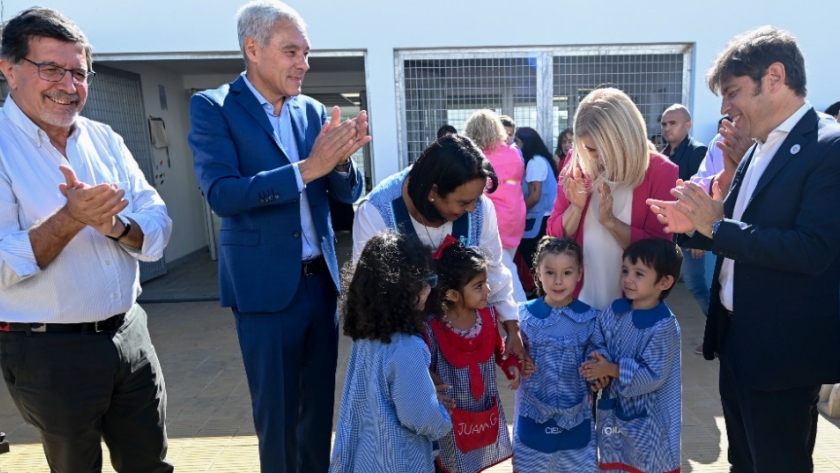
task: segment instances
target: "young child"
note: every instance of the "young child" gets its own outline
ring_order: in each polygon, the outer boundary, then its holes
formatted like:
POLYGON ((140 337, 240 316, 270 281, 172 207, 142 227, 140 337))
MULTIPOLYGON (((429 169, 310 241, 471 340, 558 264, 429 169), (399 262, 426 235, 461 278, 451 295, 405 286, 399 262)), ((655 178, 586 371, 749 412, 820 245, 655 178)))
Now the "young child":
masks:
POLYGON ((379 471, 413 473, 434 471, 433 441, 452 431, 451 418, 440 401, 429 372, 431 356, 423 335, 425 314, 422 309, 437 277, 432 273, 428 249, 414 236, 380 233, 367 242, 352 274, 346 269, 344 277, 347 288, 342 305, 345 335, 350 336, 353 340, 340 407, 335 440, 329 472, 336 473, 379 471))
POLYGON ((477 473, 511 457, 512 449, 505 417, 498 394, 494 361, 501 366, 511 382, 511 389, 518 388, 520 368, 518 360, 513 355, 502 361, 504 344, 498 331, 494 309, 487 306, 490 289, 487 283, 488 260, 476 249, 461 246, 455 238, 448 235, 434 256, 439 277, 438 286, 429 298, 427 309, 438 315, 428 318, 426 331, 431 349, 431 368, 449 388, 444 394, 454 400, 455 407, 452 411, 453 432, 439 440, 440 452, 437 466, 447 473, 477 473))
POLYGON ((591 337, 596 329, 598 311, 573 297, 573 292, 583 273, 583 257, 581 247, 573 240, 545 236, 538 243, 533 262, 536 284, 540 298, 519 305, 521 332, 534 361, 539 367, 535 374, 524 380, 516 394, 516 419, 514 423, 514 441, 513 470, 518 473, 569 472, 592 472, 597 468, 595 436, 590 389, 586 381, 579 373, 580 364, 585 361, 591 337))
POLYGON ((681 392, 680 329, 676 319, 664 301, 679 277, 682 259, 680 249, 672 242, 660 239, 643 239, 632 244, 623 251, 622 275, 621 280, 625 297, 614 301, 598 318, 599 336, 591 358, 581 366, 582 374, 590 381, 606 376, 613 378, 598 401, 597 429, 600 469, 607 471, 639 471, 647 473, 677 472, 680 466, 681 392))

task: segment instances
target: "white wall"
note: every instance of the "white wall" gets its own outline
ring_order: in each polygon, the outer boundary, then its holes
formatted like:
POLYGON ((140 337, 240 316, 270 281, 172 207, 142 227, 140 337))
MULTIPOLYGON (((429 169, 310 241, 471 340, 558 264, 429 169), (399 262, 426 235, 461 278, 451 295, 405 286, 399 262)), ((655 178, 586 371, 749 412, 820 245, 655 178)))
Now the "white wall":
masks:
MULTIPOLYGON (((836 84, 840 69, 836 48, 836 20, 840 15, 840 2, 833 0, 800 0, 793 10, 787 0, 714 0, 678 2, 607 0, 598 1, 538 0, 473 0, 412 2, 371 0, 306 2, 294 0, 289 3, 298 9, 309 25, 310 40, 314 49, 367 50, 367 83, 377 181, 397 170, 397 140, 393 49, 412 48, 685 42, 696 43, 693 88, 694 136, 704 141, 711 137, 719 115, 719 102, 703 84, 703 73, 728 40, 736 34, 758 25, 773 24, 795 33, 806 56, 810 99, 820 110, 840 98, 836 84)), ((42 5, 56 8, 75 20, 86 31, 98 53, 238 51, 234 18, 235 10, 244 2, 224 0, 133 1, 117 0, 104 3, 74 0, 41 0, 42 5)), ((5 0, 7 17, 31 5, 29 0, 5 0)))
MULTIPOLYGON (((167 170, 163 183, 157 186, 157 190, 166 203, 168 212, 173 221, 173 233, 165 252, 166 261, 172 261, 189 254, 207 245, 203 200, 194 174, 192 155, 186 140, 189 129, 188 102, 181 76, 147 65, 139 65, 135 67, 121 67, 121 68, 141 75, 142 88, 146 115, 163 118, 170 143, 169 150, 169 160, 171 167, 167 170), (167 110, 161 110, 158 85, 165 86, 167 101, 167 110)), ((152 149, 152 158, 158 161, 163 160, 165 167, 167 162, 166 149, 152 149)))

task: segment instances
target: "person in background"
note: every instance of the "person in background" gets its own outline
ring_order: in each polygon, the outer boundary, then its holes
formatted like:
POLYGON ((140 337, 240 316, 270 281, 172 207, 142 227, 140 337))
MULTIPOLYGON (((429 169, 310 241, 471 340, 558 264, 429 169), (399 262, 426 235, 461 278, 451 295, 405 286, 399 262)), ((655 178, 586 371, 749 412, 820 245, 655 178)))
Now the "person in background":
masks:
POLYGON ((548 221, 548 235, 572 237, 584 250, 584 276, 576 291, 575 295, 600 311, 621 295, 620 272, 622 251, 633 242, 650 237, 672 239, 664 230, 664 225, 651 215, 645 201, 648 197, 667 198, 678 176, 678 167, 660 154, 656 153, 648 140, 645 121, 635 104, 624 92, 613 88, 593 90, 580 104, 576 112, 574 126, 576 142, 572 154, 571 162, 566 165, 558 189, 553 211, 548 221))
POLYGON ((553 158, 555 167, 559 172, 563 167, 565 165, 566 159, 574 144, 574 136, 572 128, 566 128, 560 132, 557 139, 557 143, 553 158))
POLYGON ((450 134, 457 134, 457 130, 452 126, 448 124, 445 124, 440 127, 437 132, 437 139, 441 138, 450 134))
POLYGON ((0 70, 12 90, 0 112, 0 305, 0 368, 10 395, 23 419, 39 432, 50 472, 97 472, 102 470, 102 441, 108 445, 112 467, 118 472, 171 473, 174 467, 165 460, 167 452, 166 416, 167 394, 162 370, 147 328, 147 315, 136 302, 141 292, 139 262, 153 262, 162 258, 173 228, 163 200, 146 179, 122 138, 110 126, 81 117, 93 77, 91 45, 79 26, 55 10, 33 6, 3 23, 0 45, 0 70))
POLYGON ((309 68, 310 47, 305 22, 295 10, 277 0, 254 0, 237 11, 237 30, 246 70, 232 83, 193 95, 190 101, 191 128, 188 139, 193 152, 196 177, 211 209, 222 217, 219 245, 219 270, 221 305, 232 309, 252 401, 253 418, 259 443, 261 472, 325 473, 329 466, 338 342, 336 301, 339 285, 334 231, 330 223, 328 196, 349 204, 360 197, 365 181, 349 156, 369 142, 366 111, 361 111, 356 118, 340 123, 340 109, 334 106, 330 118, 324 105, 301 93, 302 80, 309 68))
POLYGON ((656 152, 662 152, 667 145, 661 133, 650 136, 650 140, 654 147, 656 152))
POLYGON ((495 207, 503 250, 503 263, 512 274, 514 302, 524 302, 526 298, 513 261, 525 228, 526 206, 522 189, 524 174, 524 167, 519 153, 505 144, 505 131, 496 113, 486 109, 475 112, 465 123, 463 135, 473 140, 493 167, 499 182, 497 189, 487 195, 495 207))
POLYGON ((825 110, 825 114, 834 117, 836 121, 840 122, 840 101, 839 101, 837 102, 836 102, 830 106, 825 110))
MULTIPOLYGON (((698 141, 693 139, 689 134, 692 124, 691 115, 687 108, 680 104, 674 104, 666 109, 662 116, 661 123, 663 137, 668 144, 662 152, 666 156, 679 167, 679 178, 686 181, 696 174, 702 161, 706 155, 708 148, 698 141)), ((683 256, 682 280, 705 316, 708 312, 710 283, 708 283, 705 273, 707 259, 711 257, 702 250, 682 247, 683 256)))
POLYGON ((520 127, 516 132, 515 141, 522 151, 525 163, 525 179, 523 183, 523 192, 527 209, 525 230, 519 251, 533 273, 533 256, 538 242, 546 233, 547 220, 555 200, 557 189, 557 179, 558 171, 544 142, 536 130, 529 127, 520 127))

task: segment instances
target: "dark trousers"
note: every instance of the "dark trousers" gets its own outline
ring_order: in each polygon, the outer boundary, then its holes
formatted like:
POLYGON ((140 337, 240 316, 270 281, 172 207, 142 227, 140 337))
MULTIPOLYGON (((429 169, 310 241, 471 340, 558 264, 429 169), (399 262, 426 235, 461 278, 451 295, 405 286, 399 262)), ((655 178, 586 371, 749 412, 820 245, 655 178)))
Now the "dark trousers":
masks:
POLYGON ((820 386, 816 385, 773 391, 762 391, 750 387, 739 374, 738 368, 723 353, 720 359, 720 374, 719 385, 729 445, 728 458, 733 473, 812 472, 813 468, 812 454, 815 446, 818 414, 816 405, 820 386))
POLYGON ((100 472, 102 467, 101 439, 105 440, 110 452, 112 465, 117 472, 158 473, 173 472, 173 467, 164 460, 167 450, 165 426, 166 392, 160 365, 148 332, 146 313, 136 304, 127 314, 124 324, 116 331, 75 333, 67 332, 0 332, 0 367, 12 398, 25 421, 38 429, 51 472, 58 473, 100 472))
POLYGON ((523 238, 521 241, 518 249, 528 266, 533 269, 533 257, 540 239, 546 235, 548 216, 543 216, 540 225, 539 233, 533 238, 523 238))
POLYGON ((302 276, 294 298, 284 311, 269 313, 241 313, 234 309, 237 330, 251 396, 254 421, 259 443, 261 469, 262 473, 316 473, 327 472, 329 464, 337 357, 336 290, 327 271, 316 275, 302 276))

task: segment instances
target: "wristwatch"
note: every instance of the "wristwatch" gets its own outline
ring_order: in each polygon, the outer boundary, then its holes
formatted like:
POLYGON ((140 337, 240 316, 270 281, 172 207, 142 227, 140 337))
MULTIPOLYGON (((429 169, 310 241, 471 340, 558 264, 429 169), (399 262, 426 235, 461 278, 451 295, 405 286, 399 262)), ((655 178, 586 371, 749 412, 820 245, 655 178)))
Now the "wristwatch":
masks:
POLYGON ((115 241, 119 241, 128 235, 131 230, 132 226, 131 221, 121 215, 117 215, 116 218, 118 220, 124 225, 124 229, 120 235, 115 237, 109 235, 105 235, 110 239, 115 241))
POLYGON ((712 237, 713 239, 718 230, 720 226, 724 221, 724 219, 720 219, 712 223, 712 237))
POLYGON ((350 169, 352 163, 352 159, 347 159, 345 162, 337 164, 334 168, 335 171, 342 172, 348 172, 350 169))

